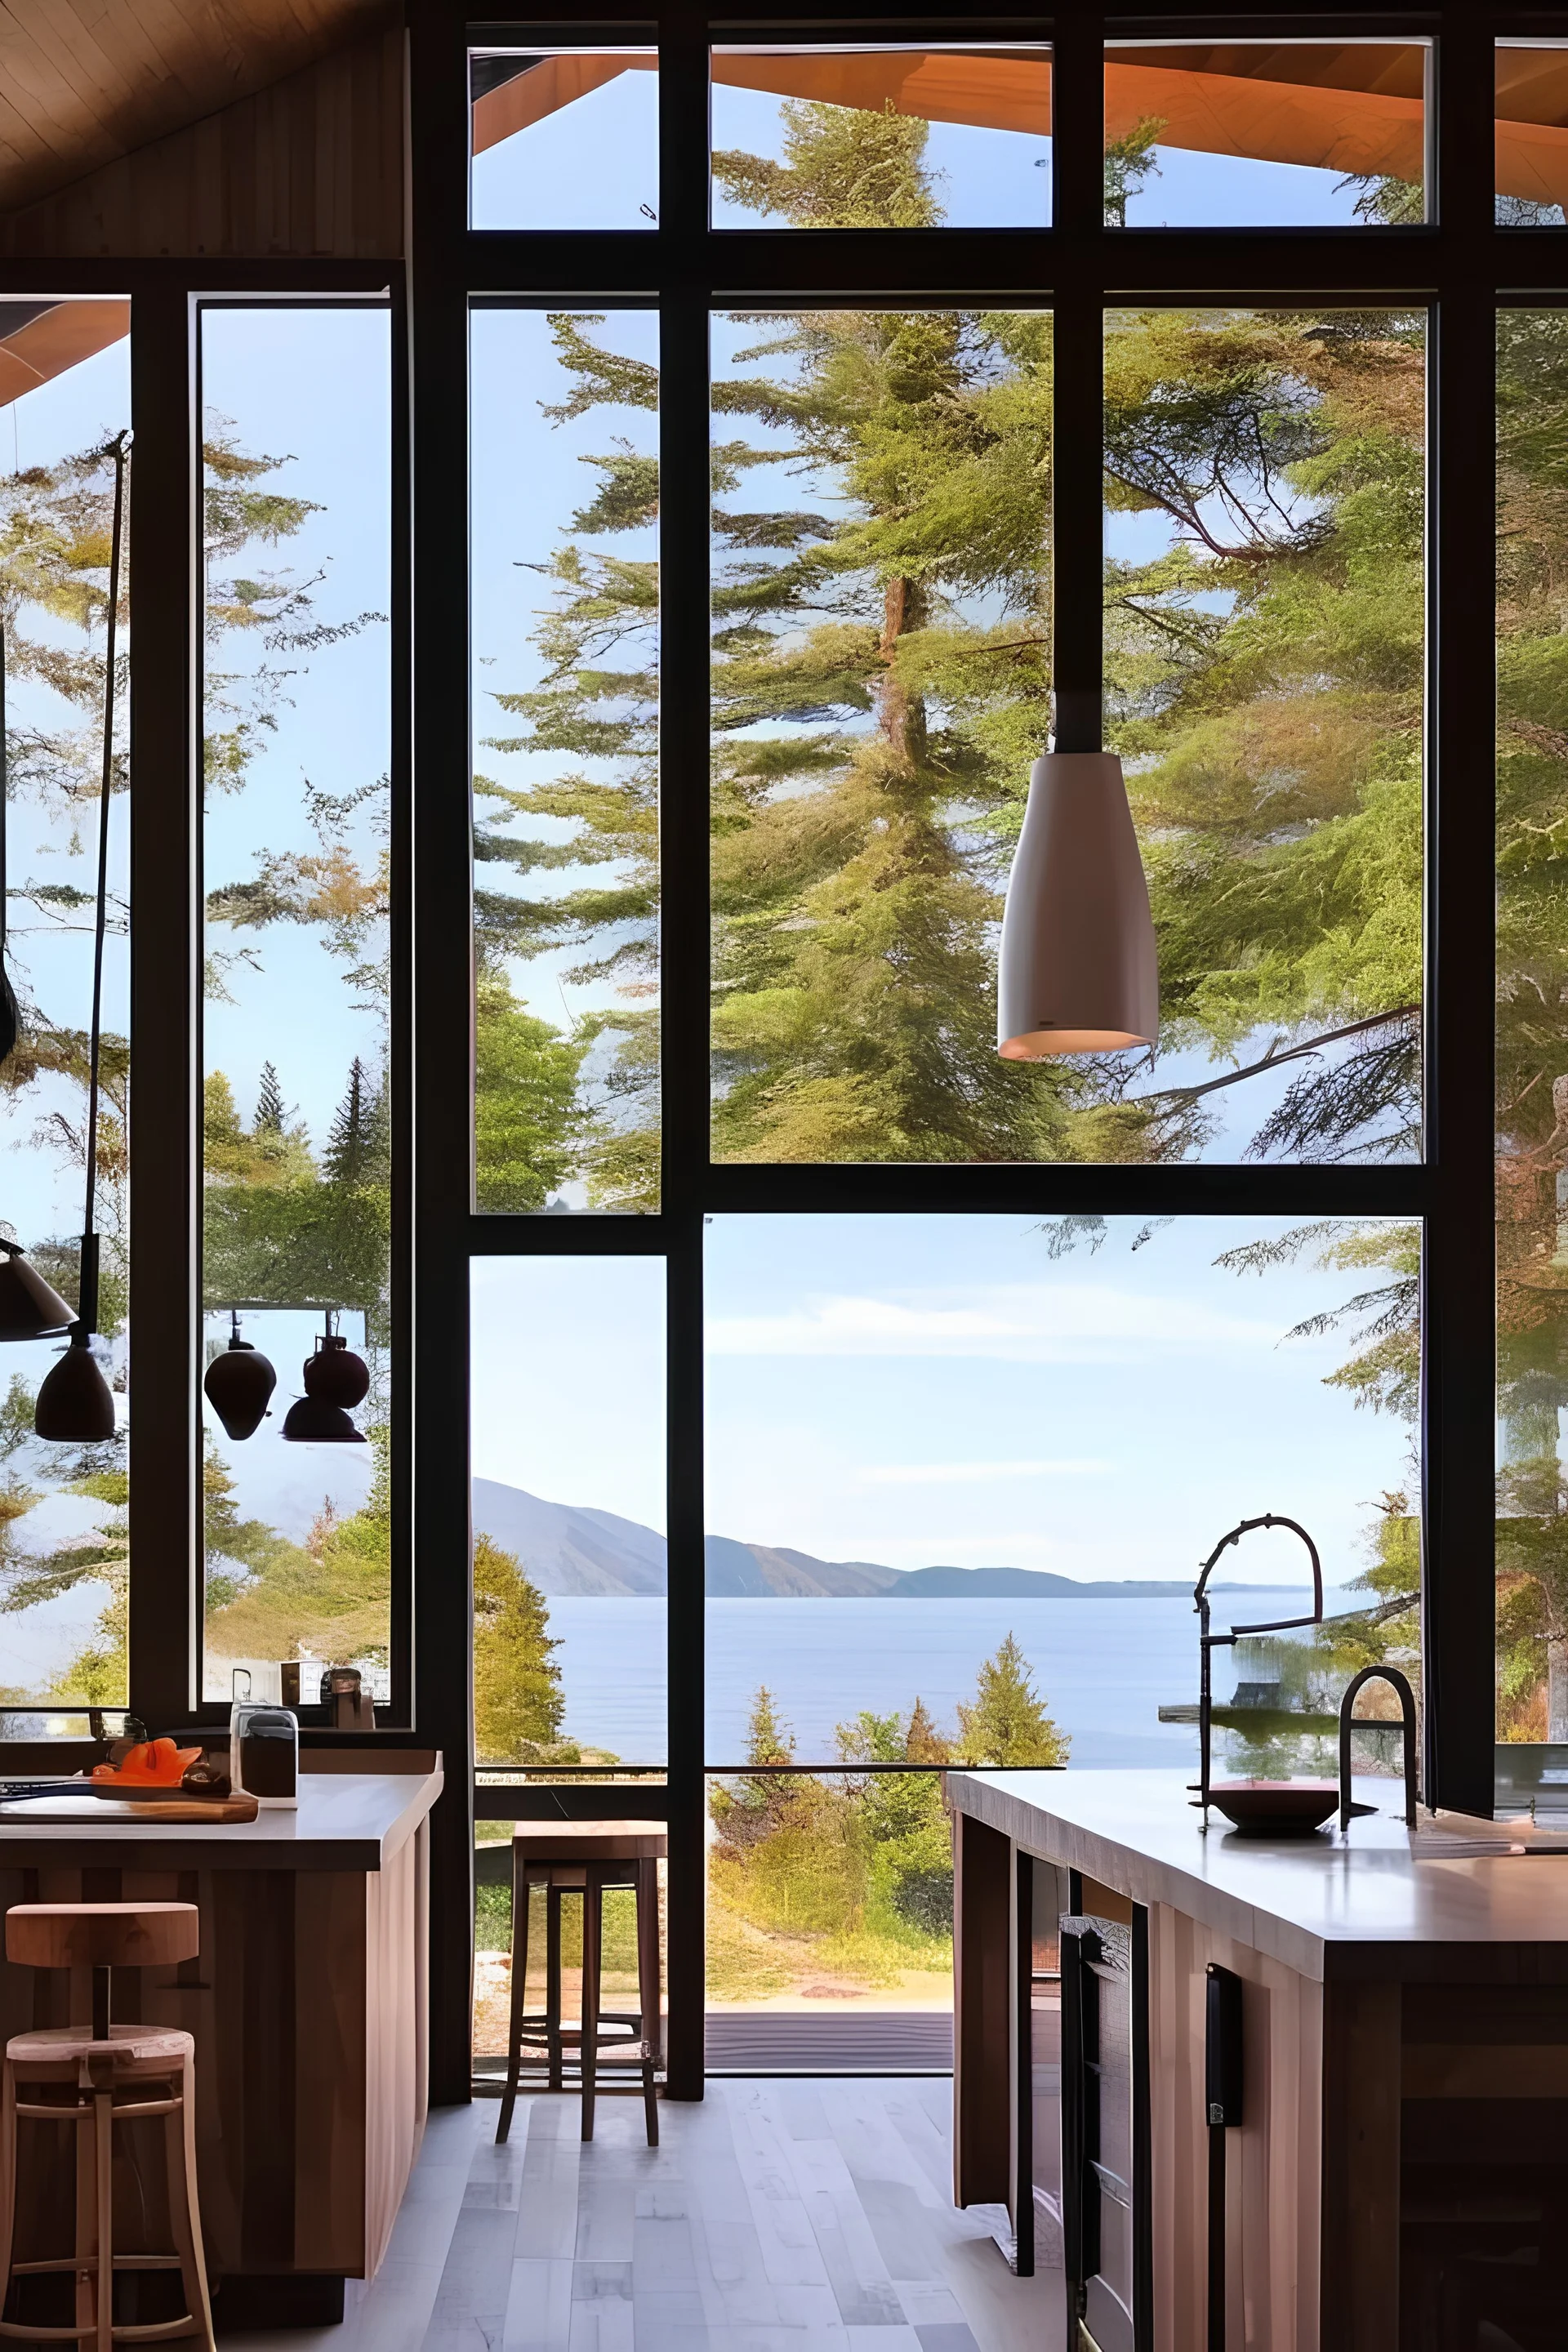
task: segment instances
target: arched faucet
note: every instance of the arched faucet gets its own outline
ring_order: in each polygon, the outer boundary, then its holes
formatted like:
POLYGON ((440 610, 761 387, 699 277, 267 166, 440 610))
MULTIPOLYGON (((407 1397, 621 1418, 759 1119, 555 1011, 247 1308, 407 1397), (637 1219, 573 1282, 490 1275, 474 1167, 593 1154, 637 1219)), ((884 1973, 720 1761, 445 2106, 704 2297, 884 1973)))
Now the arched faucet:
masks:
POLYGON ((1402 1713, 1406 1827, 1415 1830, 1418 1797, 1415 1749, 1415 1702, 1413 1688, 1406 1675, 1397 1667, 1373 1664, 1361 1669, 1348 1684, 1341 1701, 1339 1736, 1339 1826, 1342 1835, 1353 1812, 1374 1810, 1352 1804, 1351 1752, 1353 1703, 1363 1685, 1371 1680, 1382 1680, 1390 1685, 1400 1699, 1402 1713))

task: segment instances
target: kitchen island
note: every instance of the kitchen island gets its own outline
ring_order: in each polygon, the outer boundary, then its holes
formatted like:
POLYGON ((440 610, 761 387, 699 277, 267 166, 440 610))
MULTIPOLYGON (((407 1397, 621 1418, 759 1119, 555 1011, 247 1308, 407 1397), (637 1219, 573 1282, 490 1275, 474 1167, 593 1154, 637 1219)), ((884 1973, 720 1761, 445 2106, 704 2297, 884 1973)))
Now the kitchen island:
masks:
MULTIPOLYGON (((370 2277, 381 2262, 423 2131, 426 2096, 427 1816, 443 1785, 440 1759, 426 1751, 392 1751, 367 1771, 364 1757, 304 1752, 298 1811, 265 1810, 251 1822, 220 1824, 41 1818, 26 1804, 0 1805, 0 1904, 165 1899, 197 1904, 201 1916, 200 1957, 174 1967, 121 1972, 113 1991, 118 2018, 190 2030, 196 2049, 198 2187, 216 2325, 320 2324, 342 2316, 344 2277, 370 2277)), ((7 2036, 88 2013, 88 1984, 0 1961, 0 2028, 7 2036)), ((38 2151, 19 2210, 19 2236, 45 2238, 72 2198, 68 2151, 38 2151)))
POLYGON ((1068 2352, 1543 2352, 1568 2338, 1568 1841, 1523 1826, 1424 1812, 1412 1833, 1393 1780, 1356 1783, 1377 1813, 1299 1839, 1239 1837, 1216 1812, 1205 1832, 1183 1772, 950 1773, 955 1845, 955 2197, 960 2205, 1006 2204, 1016 2265, 1061 2271, 1068 2352))

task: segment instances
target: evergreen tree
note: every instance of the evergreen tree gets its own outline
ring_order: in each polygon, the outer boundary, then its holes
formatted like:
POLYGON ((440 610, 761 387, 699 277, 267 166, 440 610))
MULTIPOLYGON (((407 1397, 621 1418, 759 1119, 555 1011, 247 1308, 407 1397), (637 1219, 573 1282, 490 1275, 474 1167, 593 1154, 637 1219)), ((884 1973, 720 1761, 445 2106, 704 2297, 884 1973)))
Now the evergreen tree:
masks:
POLYGON ((258 1099, 253 1123, 254 1130, 258 1137, 269 1134, 282 1137, 287 1118, 278 1074, 275 1066, 269 1059, 264 1064, 260 1076, 258 1099))
POLYGON ((1103 161, 1103 213, 1106 226, 1126 227, 1129 199, 1140 193, 1147 179, 1163 175, 1153 154, 1165 121, 1155 118, 1143 118, 1119 139, 1106 141, 1103 161))
POLYGON ((516 1559, 481 1533, 475 1540, 473 1559, 475 1731, 477 1759, 483 1763, 517 1763, 531 1760, 558 1743, 564 1709, 561 1667, 554 1655, 561 1643, 548 1635, 548 1612, 543 1598, 516 1559))
POLYGON ((543 1208, 552 1192, 573 1174, 586 1123, 577 1103, 577 1082, 585 1047, 563 1037, 519 1006, 503 973, 479 976, 476 991, 475 1160, 477 1206, 482 1211, 521 1213, 543 1208))
POLYGON ((323 1172, 330 1183, 357 1188, 385 1182, 388 1174, 384 1087, 372 1086, 360 1056, 353 1058, 344 1097, 333 1117, 323 1158, 323 1172))
POLYGON ((958 1706, 959 1735, 956 1747, 959 1759, 966 1764, 1010 1768, 1054 1766, 1067 1762, 1069 1743, 1046 1712, 1044 1701, 1036 1694, 1028 1665, 1013 1634, 1009 1633, 994 1656, 980 1667, 973 1703, 958 1706))
POLYGON ((917 1696, 910 1716, 905 1736, 904 1753, 910 1762, 931 1764, 946 1764, 952 1760, 951 1746, 926 1708, 924 1701, 917 1696))

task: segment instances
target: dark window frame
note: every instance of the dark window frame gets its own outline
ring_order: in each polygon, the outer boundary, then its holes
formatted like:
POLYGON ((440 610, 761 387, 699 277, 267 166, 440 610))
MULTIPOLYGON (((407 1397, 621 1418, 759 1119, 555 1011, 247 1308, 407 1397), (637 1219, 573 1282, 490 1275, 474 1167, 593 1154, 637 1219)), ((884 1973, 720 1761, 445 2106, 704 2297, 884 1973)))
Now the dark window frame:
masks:
MULTIPOLYGON (((1492 43, 1511 28, 1473 0, 1423 10, 1305 17, 1278 8, 1216 19, 1156 7, 1132 16, 1078 5, 1060 15, 910 22, 866 0, 843 38, 1048 41, 1054 52, 1054 225, 1041 229, 826 232, 709 227, 706 154, 691 126, 708 120, 707 42, 788 39, 792 28, 755 0, 741 0, 718 21, 689 4, 648 10, 659 47, 660 222, 653 232, 468 231, 467 43, 491 37, 602 43, 632 37, 628 24, 467 24, 451 0, 415 0, 413 240, 416 407, 440 425, 414 453, 420 562, 417 748, 422 784, 421 922, 446 941, 422 1018, 434 1039, 468 1018, 468 839, 435 808, 466 803, 466 737, 431 706, 441 683, 468 677, 464 627, 436 585, 462 568, 464 317, 467 298, 658 299, 661 315, 663 1199, 656 1217, 532 1220, 471 1213, 463 1071, 426 1067, 421 1118, 421 1295, 450 1301, 472 1255, 658 1251, 668 1267, 669 1760, 662 1801, 670 1822, 669 2090, 700 2095, 703 2028, 703 1618, 701 1240, 704 1217, 727 1211, 1407 1215, 1424 1221, 1422 1493, 1428 1791, 1444 1804, 1489 1812, 1492 1800, 1492 1003, 1491 792, 1492 667, 1491 499, 1493 311, 1504 297, 1568 300, 1568 232, 1500 230, 1492 225, 1492 43), (1290 299, 1379 300, 1429 308, 1426 1159, 1406 1167, 710 1166, 708 1156, 707 663, 707 312, 731 302, 777 299, 1020 300, 1055 312, 1058 442, 1093 457, 1057 468, 1056 567, 1094 592, 1056 599, 1058 688, 1100 691, 1100 358, 1102 307, 1137 299, 1290 299), (1378 37, 1433 40, 1428 83, 1429 221, 1419 227, 1339 229, 1106 229, 1101 210, 1102 43, 1106 37, 1378 37)), ((455 1600, 467 1510, 461 1412, 446 1400, 420 1426, 421 1659, 442 1677, 449 1754, 462 1728, 469 1630, 455 1600)), ((451 1823, 446 1867, 453 1896, 468 1866, 472 1821, 451 1823)), ((435 2029, 455 2078, 468 2053, 456 2011, 435 2029)), ((503 1819, 528 1801, 509 1790, 480 1789, 478 1811, 503 1819)), ((1568 35, 1568 11, 1519 28, 1568 35)), ((603 1809, 587 1787, 571 1791, 573 1811, 603 1809)), ((453 1974, 466 1921, 448 1920, 453 1974)))

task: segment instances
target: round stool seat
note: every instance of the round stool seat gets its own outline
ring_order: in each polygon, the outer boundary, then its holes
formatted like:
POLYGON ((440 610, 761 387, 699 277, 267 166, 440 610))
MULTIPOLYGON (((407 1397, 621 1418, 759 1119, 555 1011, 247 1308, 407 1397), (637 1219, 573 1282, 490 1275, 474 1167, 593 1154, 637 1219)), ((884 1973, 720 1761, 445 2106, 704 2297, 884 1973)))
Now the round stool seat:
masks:
POLYGON ((89 2031, 69 2026, 35 2030, 8 2039, 5 2056, 14 2066, 77 2065, 83 2058, 152 2070, 161 2066, 178 2071, 195 2053, 194 2037, 186 2030, 124 2023, 110 2024, 109 2041, 94 2040, 89 2031))
POLYGON ((92 1904, 16 1905, 5 1913, 5 1955, 14 1963, 48 1969, 164 1966, 195 1957, 199 1952, 199 1911, 195 1904, 172 1902, 92 1904))

